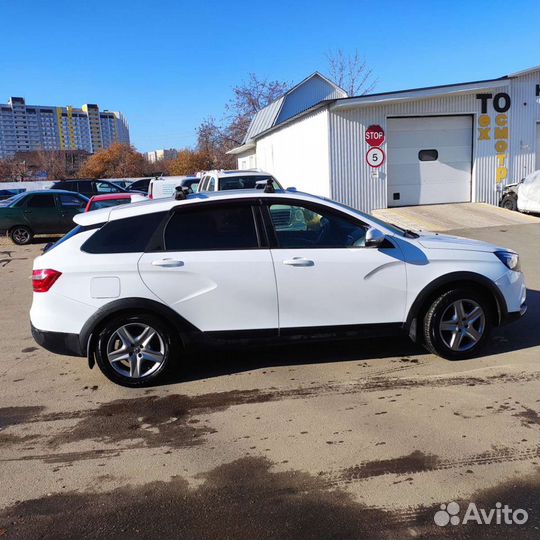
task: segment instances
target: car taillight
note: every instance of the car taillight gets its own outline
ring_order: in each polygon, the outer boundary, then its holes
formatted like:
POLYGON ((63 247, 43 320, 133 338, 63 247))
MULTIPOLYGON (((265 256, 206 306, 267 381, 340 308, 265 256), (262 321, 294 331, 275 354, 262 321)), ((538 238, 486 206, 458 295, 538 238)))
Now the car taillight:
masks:
POLYGON ((47 292, 61 275, 61 272, 51 269, 45 269, 41 270, 33 270, 32 275, 33 292, 47 292))

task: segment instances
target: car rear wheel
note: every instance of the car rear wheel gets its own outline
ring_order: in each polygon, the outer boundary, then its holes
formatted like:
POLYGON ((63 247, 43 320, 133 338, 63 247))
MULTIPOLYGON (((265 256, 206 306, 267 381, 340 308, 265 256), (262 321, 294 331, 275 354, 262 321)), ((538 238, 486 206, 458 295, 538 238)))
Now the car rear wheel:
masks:
POLYGON ((152 385, 164 380, 169 373, 174 362, 174 356, 177 350, 177 342, 171 329, 159 318, 150 314, 131 314, 117 317, 107 321, 101 329, 96 340, 94 350, 98 366, 107 378, 120 385, 130 387, 142 387, 152 385))
POLYGON ((513 194, 507 194, 502 198, 500 206, 503 208, 514 211, 518 211, 517 202, 517 197, 516 195, 512 193, 513 194))
POLYGON ((13 227, 10 231, 9 235, 11 239, 15 244, 20 245, 26 245, 30 243, 33 238, 33 233, 29 227, 21 225, 13 227))
POLYGON ((427 349, 431 352, 444 358, 456 360, 468 358, 476 355, 485 343, 492 325, 492 314, 490 304, 483 295, 471 289, 460 288, 448 291, 442 294, 431 303, 424 318, 424 342, 427 349))

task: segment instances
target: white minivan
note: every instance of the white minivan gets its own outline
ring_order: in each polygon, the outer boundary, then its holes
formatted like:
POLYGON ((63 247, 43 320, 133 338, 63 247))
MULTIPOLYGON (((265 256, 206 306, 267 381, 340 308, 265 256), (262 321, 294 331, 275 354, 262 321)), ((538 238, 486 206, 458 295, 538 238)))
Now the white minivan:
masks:
POLYGON ((148 189, 148 197, 151 199, 157 199, 169 197, 173 197, 177 189, 185 187, 191 189, 192 192, 197 191, 198 183, 200 182, 200 178, 193 176, 171 176, 167 177, 157 177, 151 180, 148 189))

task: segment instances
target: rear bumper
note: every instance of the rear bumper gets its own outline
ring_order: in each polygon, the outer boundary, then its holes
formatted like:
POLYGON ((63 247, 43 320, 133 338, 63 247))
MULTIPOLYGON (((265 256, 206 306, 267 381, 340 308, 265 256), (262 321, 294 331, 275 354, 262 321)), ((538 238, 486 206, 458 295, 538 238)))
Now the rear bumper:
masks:
POLYGON ((86 352, 81 350, 80 342, 78 334, 65 333, 48 331, 42 331, 31 325, 31 330, 33 338, 40 346, 49 351, 58 354, 70 356, 86 356, 86 352))

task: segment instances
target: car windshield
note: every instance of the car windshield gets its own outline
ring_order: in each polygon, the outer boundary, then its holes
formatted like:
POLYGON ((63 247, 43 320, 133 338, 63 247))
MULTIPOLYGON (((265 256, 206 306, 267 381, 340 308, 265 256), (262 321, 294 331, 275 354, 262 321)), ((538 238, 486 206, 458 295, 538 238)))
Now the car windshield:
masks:
POLYGON ((255 188, 263 189, 268 180, 272 180, 274 189, 281 189, 281 187, 272 176, 266 175, 251 175, 247 176, 233 176, 229 178, 226 177, 219 180, 220 184, 220 190, 252 189, 257 189, 255 188))
POLYGON ((90 208, 90 210, 94 210, 104 208, 111 207, 124 204, 129 204, 132 200, 129 198, 122 198, 120 199, 100 200, 96 201, 92 201, 90 208))
POLYGON ((416 237, 418 235, 398 226, 377 218, 370 214, 365 213, 355 209, 349 206, 332 200, 331 202, 358 215, 362 219, 370 221, 378 225, 388 229, 394 233, 400 236, 412 236, 416 237))

